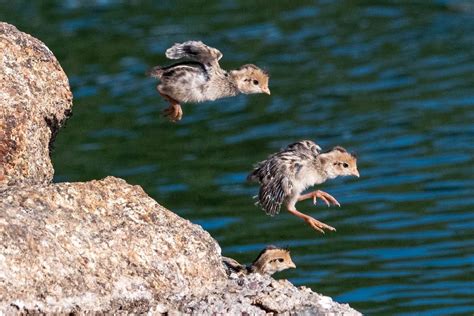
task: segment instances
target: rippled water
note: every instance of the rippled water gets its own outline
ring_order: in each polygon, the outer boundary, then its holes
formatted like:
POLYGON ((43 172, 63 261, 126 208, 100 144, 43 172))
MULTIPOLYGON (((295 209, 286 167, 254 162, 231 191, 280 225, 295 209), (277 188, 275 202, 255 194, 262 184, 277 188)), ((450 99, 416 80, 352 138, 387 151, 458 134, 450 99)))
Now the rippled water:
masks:
POLYGON ((57 181, 82 181, 113 174, 141 186, 159 202, 208 230, 222 245, 224 254, 245 262, 250 262, 265 244, 289 245, 298 268, 278 275, 345 302, 367 314, 430 315, 472 314, 474 309, 474 180, 472 168, 474 149, 474 6, 471 1, 330 1, 325 0, 255 5, 253 1, 207 1, 205 5, 166 1, 159 4, 148 1, 115 2, 106 0, 70 1, 0 1, 0 17, 43 40, 54 52, 69 76, 75 98, 74 115, 57 139, 54 157, 57 181), (324 148, 338 144, 358 153, 361 179, 345 178, 326 183, 321 187, 338 198, 342 208, 313 207, 310 202, 301 204, 299 208, 338 228, 336 233, 319 235, 299 220, 285 213, 271 219, 252 204, 256 186, 244 182, 253 164, 286 144, 301 139, 314 139, 324 148), (184 121, 173 125, 159 117, 165 105, 154 90, 154 82, 142 75, 149 66, 166 63, 163 52, 171 43, 199 38, 225 53, 221 64, 229 69, 251 61, 270 70, 272 96, 259 95, 245 96, 197 105, 184 105, 184 121))

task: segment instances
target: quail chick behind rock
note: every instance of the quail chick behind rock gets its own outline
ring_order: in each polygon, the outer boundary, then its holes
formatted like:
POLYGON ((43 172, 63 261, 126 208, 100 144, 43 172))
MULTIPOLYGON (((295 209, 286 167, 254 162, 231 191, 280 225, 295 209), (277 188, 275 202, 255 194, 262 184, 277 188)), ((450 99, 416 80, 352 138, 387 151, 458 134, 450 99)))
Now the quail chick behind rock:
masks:
POLYGON ((232 273, 242 274, 257 273, 264 275, 272 275, 277 272, 296 267, 291 258, 289 250, 270 245, 263 249, 251 265, 247 266, 241 264, 231 258, 223 257, 223 262, 229 275, 232 273))
POLYGON ((173 46, 166 51, 166 57, 170 59, 181 59, 181 61, 166 67, 156 66, 149 71, 149 75, 160 80, 157 89, 160 95, 171 104, 163 113, 173 122, 180 120, 183 114, 180 103, 211 101, 221 98, 234 96, 240 93, 248 94, 261 93, 271 94, 268 85, 269 77, 267 73, 253 64, 244 65, 237 69, 228 72, 221 68, 218 61, 224 56, 219 50, 208 46, 200 41, 187 41, 173 46))
POLYGON ((249 180, 258 181, 260 185, 257 204, 269 215, 273 216, 278 214, 282 205, 292 214, 304 220, 313 228, 323 233, 325 229, 335 231, 334 228, 298 211, 295 206, 296 202, 312 198, 315 205, 318 198, 324 201, 329 207, 331 204, 340 206, 339 202, 328 193, 318 190, 302 195, 303 191, 312 186, 340 176, 352 175, 358 177, 357 160, 355 156, 339 146, 335 147, 329 151, 323 153, 320 147, 312 141, 304 140, 290 145, 281 151, 270 156, 265 160, 259 163, 248 177, 249 180))

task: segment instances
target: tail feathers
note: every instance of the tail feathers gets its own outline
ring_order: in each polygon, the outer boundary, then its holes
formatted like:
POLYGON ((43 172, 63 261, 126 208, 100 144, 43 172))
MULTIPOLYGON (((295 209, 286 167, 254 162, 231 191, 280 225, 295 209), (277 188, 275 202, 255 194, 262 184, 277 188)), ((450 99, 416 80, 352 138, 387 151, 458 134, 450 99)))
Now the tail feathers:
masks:
POLYGON ((162 67, 160 66, 155 66, 146 72, 146 74, 147 76, 155 78, 160 79, 163 74, 164 71, 162 67))

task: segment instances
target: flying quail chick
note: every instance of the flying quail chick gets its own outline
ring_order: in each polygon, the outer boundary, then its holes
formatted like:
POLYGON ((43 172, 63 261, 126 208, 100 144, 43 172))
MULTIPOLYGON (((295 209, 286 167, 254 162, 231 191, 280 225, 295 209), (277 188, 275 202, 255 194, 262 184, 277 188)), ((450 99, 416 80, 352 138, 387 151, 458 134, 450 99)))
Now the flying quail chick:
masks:
POLYGON ((235 273, 240 274, 259 273, 263 275, 268 275, 270 276, 275 273, 287 269, 296 267, 291 258, 289 250, 276 247, 277 246, 270 245, 263 249, 251 265, 248 266, 242 265, 232 258, 223 257, 223 262, 225 265, 228 274, 235 273))
POLYGON ((164 111, 164 115, 174 122, 182 118, 183 112, 180 103, 211 101, 221 98, 235 96, 240 93, 248 94, 261 93, 271 94, 268 85, 269 77, 267 73, 256 66, 252 64, 243 65, 238 69, 227 72, 221 68, 219 64, 222 54, 219 50, 208 46, 200 41, 188 41, 183 43, 177 44, 166 50, 166 57, 170 59, 183 59, 176 63, 166 67, 157 66, 151 69, 149 75, 160 80, 157 89, 160 94, 171 105, 164 111))
POLYGON ((304 140, 291 144, 279 152, 272 155, 258 164, 252 173, 248 176, 248 180, 259 181, 260 187, 257 204, 269 215, 273 216, 278 214, 282 205, 292 214, 306 221, 311 227, 323 233, 325 229, 335 231, 334 228, 298 211, 294 205, 299 201, 312 198, 315 205, 318 197, 329 206, 332 204, 340 206, 339 202, 328 193, 318 190, 305 194, 300 194, 306 189, 314 185, 323 183, 328 179, 332 179, 341 176, 353 175, 359 177, 356 157, 343 148, 338 146, 326 152, 322 152, 320 147, 312 141, 304 140))

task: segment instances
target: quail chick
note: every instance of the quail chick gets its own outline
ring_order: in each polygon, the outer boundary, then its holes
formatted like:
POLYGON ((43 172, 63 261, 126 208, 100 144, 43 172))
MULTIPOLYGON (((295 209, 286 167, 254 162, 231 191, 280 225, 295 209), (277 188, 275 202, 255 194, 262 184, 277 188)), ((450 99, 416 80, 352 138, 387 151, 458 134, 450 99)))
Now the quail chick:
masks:
POLYGON ((282 205, 292 214, 304 220, 313 228, 323 234, 325 230, 336 231, 334 228, 298 211, 295 206, 296 202, 312 198, 315 205, 318 198, 325 202, 328 206, 333 205, 340 206, 339 202, 328 193, 318 190, 305 194, 301 194, 304 190, 312 186, 340 176, 352 175, 358 177, 357 160, 355 156, 339 146, 335 147, 329 151, 323 153, 320 147, 312 141, 304 140, 291 144, 279 152, 270 156, 265 160, 259 163, 248 177, 249 180, 258 181, 260 185, 257 204, 269 215, 273 216, 278 214, 282 205))
POLYGON ((227 72, 221 68, 219 64, 222 54, 219 50, 208 46, 200 41, 188 41, 183 43, 177 44, 166 50, 166 57, 170 59, 181 59, 181 61, 166 67, 156 66, 149 71, 149 75, 160 80, 157 89, 160 94, 171 105, 163 111, 165 116, 175 122, 181 119, 183 114, 180 103, 211 101, 221 98, 235 96, 240 93, 248 94, 261 93, 271 94, 268 85, 269 77, 267 73, 253 64, 243 65, 238 69, 227 72))
POLYGON ((248 266, 242 265, 232 258, 223 257, 223 263, 225 264, 228 274, 233 273, 242 274, 257 273, 270 276, 275 273, 287 269, 296 267, 291 258, 289 250, 270 245, 263 249, 251 265, 248 266))

